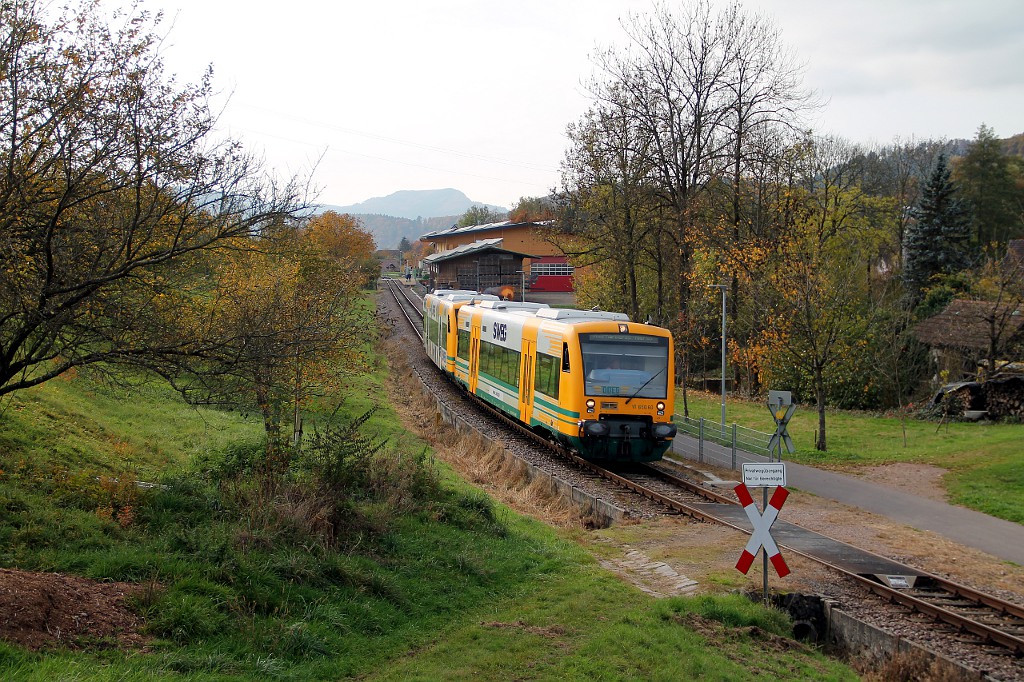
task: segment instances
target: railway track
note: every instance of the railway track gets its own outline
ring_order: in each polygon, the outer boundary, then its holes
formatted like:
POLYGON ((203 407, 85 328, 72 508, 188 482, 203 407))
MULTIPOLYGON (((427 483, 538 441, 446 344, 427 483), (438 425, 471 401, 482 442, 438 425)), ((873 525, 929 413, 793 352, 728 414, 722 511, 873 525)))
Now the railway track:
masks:
MULTIPOLYGON (((948 628, 965 644, 985 648, 988 653, 1024 660, 1024 607, 938 576, 911 569, 906 572, 914 576, 912 580, 885 584, 876 576, 866 576, 846 569, 838 562, 831 562, 780 542, 783 548, 829 568, 890 603, 900 605, 927 627, 948 628)), ((706 522, 724 524, 748 534, 750 529, 727 521, 709 509, 709 505, 737 505, 736 501, 657 465, 633 464, 626 467, 609 468, 587 460, 547 440, 479 400, 474 400, 492 418, 496 418, 519 434, 540 443, 589 473, 600 477, 631 493, 655 502, 674 514, 681 514, 706 522)), ((422 320, 421 303, 405 286, 391 282, 390 289, 410 326, 422 340, 422 320)), ((838 545, 849 546, 832 539, 838 545)))
POLYGON ((422 317, 422 301, 412 292, 410 287, 401 284, 392 277, 385 280, 389 291, 398 303, 401 313, 421 342, 423 340, 422 317))
MULTIPOLYGON (((868 576, 849 570, 840 563, 831 562, 780 542, 783 548, 838 572, 875 594, 914 613, 949 627, 966 637, 972 637, 979 646, 996 645, 1004 648, 1009 655, 1024 658, 1024 607, 932 574, 915 575, 911 580, 895 578, 888 585, 876 576, 868 576)), ((609 471, 609 479, 620 483, 651 499, 661 502, 674 511, 707 522, 724 523, 750 535, 748 528, 735 525, 707 512, 707 505, 693 506, 687 502, 694 497, 720 504, 737 504, 733 499, 724 497, 683 478, 678 477, 655 466, 641 465, 638 471, 627 474, 609 471), (673 491, 677 488, 686 492, 681 496, 673 491)), ((906 572, 918 574, 922 573, 914 569, 906 572)), ((847 547, 844 543, 831 539, 835 543, 847 547)))

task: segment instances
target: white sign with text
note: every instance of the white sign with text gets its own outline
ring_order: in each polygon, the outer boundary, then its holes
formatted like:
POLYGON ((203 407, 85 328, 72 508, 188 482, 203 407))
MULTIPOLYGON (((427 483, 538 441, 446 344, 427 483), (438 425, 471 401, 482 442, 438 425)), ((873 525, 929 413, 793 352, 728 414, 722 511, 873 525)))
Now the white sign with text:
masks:
POLYGON ((742 467, 743 483, 749 487, 768 487, 787 486, 785 463, 744 463, 742 467))

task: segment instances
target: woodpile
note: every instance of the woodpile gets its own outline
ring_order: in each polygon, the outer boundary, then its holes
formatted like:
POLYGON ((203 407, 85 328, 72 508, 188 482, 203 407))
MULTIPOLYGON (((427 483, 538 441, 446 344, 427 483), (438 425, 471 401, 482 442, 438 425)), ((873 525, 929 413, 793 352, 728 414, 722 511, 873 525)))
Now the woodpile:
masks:
POLYGON ((1008 376, 1003 378, 995 377, 983 384, 983 390, 988 417, 993 418, 1015 417, 1024 419, 1024 376, 1008 376))

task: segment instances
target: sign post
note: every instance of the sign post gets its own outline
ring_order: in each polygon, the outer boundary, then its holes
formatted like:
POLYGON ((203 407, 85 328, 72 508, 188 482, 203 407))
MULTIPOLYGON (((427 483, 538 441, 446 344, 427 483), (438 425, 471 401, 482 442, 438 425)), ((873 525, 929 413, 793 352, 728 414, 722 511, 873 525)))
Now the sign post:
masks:
POLYGON ((770 531, 789 493, 785 487, 786 481, 785 464, 780 462, 765 464, 749 463, 743 465, 743 482, 736 486, 734 490, 754 530, 735 568, 746 574, 749 570, 759 549, 763 549, 763 601, 768 604, 768 564, 770 560, 779 576, 784 578, 790 572, 770 531), (764 501, 763 512, 759 512, 747 485, 763 488, 764 501), (777 486, 769 502, 767 490, 769 486, 777 486))
POLYGON ((781 463, 781 452, 783 443, 790 455, 794 452, 793 443, 787 431, 787 426, 796 408, 792 401, 791 391, 769 391, 768 407, 776 424, 776 431, 772 436, 768 448, 770 462, 777 446, 779 450, 779 460, 781 463))

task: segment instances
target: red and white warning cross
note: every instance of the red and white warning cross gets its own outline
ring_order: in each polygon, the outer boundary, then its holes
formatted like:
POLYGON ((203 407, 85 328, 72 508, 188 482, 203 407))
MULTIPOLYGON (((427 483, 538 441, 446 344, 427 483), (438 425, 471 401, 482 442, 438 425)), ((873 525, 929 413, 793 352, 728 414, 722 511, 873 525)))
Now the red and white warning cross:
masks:
POLYGON ((746 574, 749 570, 759 549, 763 546, 772 564, 780 577, 786 577, 790 572, 770 532, 771 527, 775 521, 789 493, 785 487, 780 486, 776 488, 763 514, 759 512, 749 491, 744 483, 739 483, 734 490, 754 530, 736 566, 737 569, 746 574))

